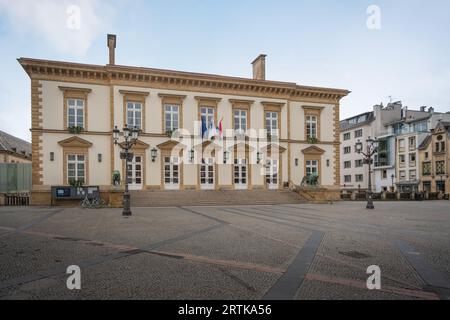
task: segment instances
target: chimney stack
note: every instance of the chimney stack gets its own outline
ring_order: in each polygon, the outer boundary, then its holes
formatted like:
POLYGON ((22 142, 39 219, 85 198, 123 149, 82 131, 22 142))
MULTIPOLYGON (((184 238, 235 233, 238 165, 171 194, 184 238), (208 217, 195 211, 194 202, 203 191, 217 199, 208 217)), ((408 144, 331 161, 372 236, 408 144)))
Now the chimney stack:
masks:
POLYGON ((265 65, 265 59, 267 55, 263 54, 261 54, 252 62, 253 68, 253 79, 258 80, 266 80, 265 65))
POLYGON ((110 34, 108 34, 107 37, 107 45, 109 49, 109 64, 111 65, 115 65, 115 57, 116 39, 116 35, 110 34))

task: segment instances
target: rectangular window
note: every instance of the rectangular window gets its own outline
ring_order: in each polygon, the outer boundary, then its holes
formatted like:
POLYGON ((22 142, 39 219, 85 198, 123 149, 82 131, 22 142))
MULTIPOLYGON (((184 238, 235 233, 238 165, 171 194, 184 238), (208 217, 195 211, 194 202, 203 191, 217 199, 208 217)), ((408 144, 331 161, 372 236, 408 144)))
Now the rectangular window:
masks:
POLYGON ((80 99, 67 99, 67 109, 68 115, 67 119, 68 123, 67 124, 69 128, 72 127, 84 127, 84 100, 80 99))
POLYGON ((431 175, 431 162, 424 162, 422 165, 422 172, 423 172, 422 174, 427 176, 430 175, 431 175))
POLYGON ((233 114, 234 112, 234 130, 239 133, 245 133, 247 130, 247 110, 239 109, 234 109, 233 114))
POLYGON ((202 107, 200 108, 201 114, 201 121, 206 123, 206 125, 208 129, 215 126, 214 121, 215 123, 215 109, 210 107, 202 107))
POLYGON ((351 148, 349 145, 348 147, 344 147, 344 154, 350 154, 351 152, 351 148))
POLYGON ((165 113, 165 131, 167 132, 171 131, 175 131, 179 129, 179 105, 166 104, 164 107, 165 113))
POLYGON ((425 152, 425 159, 428 159, 429 157, 429 153, 427 152, 425 152))
POLYGON ((72 181, 81 181, 85 184, 85 156, 83 155, 67 155, 67 178, 69 183, 72 181))
POLYGON ((436 175, 443 174, 445 174, 445 161, 437 161, 436 164, 436 175))
POLYGON ((266 127, 267 133, 273 136, 278 136, 278 112, 267 112, 265 113, 266 121, 266 127))
POLYGON ((427 182, 423 182, 423 191, 426 192, 431 192, 431 182, 429 181, 427 182))
POLYGON ((351 177, 353 176, 349 175, 345 175, 344 178, 344 182, 347 183, 351 183, 351 179, 352 181, 351 177))
POLYGON ((399 155, 399 162, 400 166, 405 166, 405 155, 399 155))
POLYGON ((436 153, 445 152, 445 142, 443 141, 439 142, 436 142, 435 145, 435 151, 436 153))
POLYGON ((404 139, 400 139, 399 142, 399 150, 400 152, 404 152, 405 148, 405 141, 404 139))
POLYGON ((355 175, 355 182, 363 182, 364 178, 363 180, 363 176, 362 174, 359 174, 355 175))
POLYGON ((410 150, 414 150, 416 147, 416 141, 415 137, 411 137, 410 139, 409 137, 409 148, 410 150))
POLYGON ((306 163, 306 175, 309 176, 317 176, 318 174, 318 160, 307 160, 306 163))
POLYGON ((361 129, 357 130, 354 132, 355 138, 359 138, 363 136, 363 131, 364 130, 361 129))
POLYGON ((351 136, 350 131, 349 133, 345 133, 343 137, 344 141, 350 140, 351 138, 351 136))
POLYGON ((351 168, 351 161, 345 161, 344 164, 344 168, 346 169, 351 168))
POLYGON ((383 170, 382 173, 382 179, 385 180, 387 179, 387 170, 383 170))
POLYGON ((357 167, 363 167, 363 160, 361 159, 357 160, 355 160, 355 167, 359 168, 357 167))
POLYGON ((413 167, 416 165, 416 154, 414 153, 410 153, 409 156, 409 165, 413 167))
POLYGON ((317 116, 308 115, 307 117, 306 115, 307 134, 307 138, 317 138, 317 116))
POLYGON ((404 181, 406 178, 406 171, 402 170, 400 172, 399 170, 400 180, 400 181, 404 181))
POLYGON ((416 170, 410 170, 409 173, 409 178, 411 181, 416 179, 416 170))
POLYGON ((141 129, 142 127, 142 103, 136 102, 127 102, 127 106, 126 111, 127 115, 126 116, 126 123, 129 128, 134 128, 141 129))

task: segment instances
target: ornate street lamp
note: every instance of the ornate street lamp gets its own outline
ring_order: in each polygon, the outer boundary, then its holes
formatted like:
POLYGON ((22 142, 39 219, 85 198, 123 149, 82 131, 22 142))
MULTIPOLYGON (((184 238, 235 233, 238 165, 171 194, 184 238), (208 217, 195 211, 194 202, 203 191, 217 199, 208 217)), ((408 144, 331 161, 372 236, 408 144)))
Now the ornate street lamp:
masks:
POLYGON ((394 182, 395 176, 394 174, 391 175, 392 185, 392 191, 394 191, 395 190, 394 186, 394 182))
POLYGON ((124 141, 121 143, 119 143, 120 135, 119 129, 115 126, 113 133, 114 144, 119 146, 123 150, 120 154, 120 158, 125 161, 125 190, 123 196, 123 216, 127 217, 132 215, 130 208, 130 195, 128 185, 128 162, 133 161, 134 154, 130 151, 137 141, 140 131, 135 127, 131 130, 126 124, 123 130, 124 141))
POLYGON ((371 167, 373 163, 373 155, 377 153, 378 143, 377 138, 373 139, 370 137, 366 140, 367 146, 366 144, 367 151, 363 153, 363 144, 360 140, 356 143, 355 148, 358 154, 362 154, 364 157, 363 162, 369 165, 368 190, 367 197, 367 204, 366 209, 374 209, 372 189, 371 176, 372 172, 371 167))

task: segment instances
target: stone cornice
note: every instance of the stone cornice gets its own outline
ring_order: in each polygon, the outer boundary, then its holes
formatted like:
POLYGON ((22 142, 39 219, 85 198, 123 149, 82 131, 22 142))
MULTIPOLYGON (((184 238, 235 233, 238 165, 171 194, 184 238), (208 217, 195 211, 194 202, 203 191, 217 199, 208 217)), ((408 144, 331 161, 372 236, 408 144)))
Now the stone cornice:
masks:
POLYGON ((19 62, 31 78, 68 81, 76 79, 80 82, 105 84, 111 84, 162 88, 193 91, 209 92, 229 94, 231 92, 237 95, 253 96, 291 100, 303 100, 336 103, 351 92, 339 89, 304 86, 288 82, 266 81, 226 76, 156 69, 113 65, 104 66, 34 59, 20 58, 19 62))

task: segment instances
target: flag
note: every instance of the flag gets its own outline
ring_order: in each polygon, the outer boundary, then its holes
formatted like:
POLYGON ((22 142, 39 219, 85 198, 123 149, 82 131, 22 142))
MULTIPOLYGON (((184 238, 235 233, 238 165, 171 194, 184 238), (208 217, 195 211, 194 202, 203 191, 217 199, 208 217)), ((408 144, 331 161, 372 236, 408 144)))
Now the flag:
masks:
POLYGON ((204 139, 205 135, 208 130, 206 123, 206 121, 205 117, 201 117, 202 125, 201 131, 202 139, 204 139))
POLYGON ((223 118, 222 118, 219 123, 219 125, 218 130, 220 139, 223 139, 223 118))
POLYGON ((211 140, 215 137, 215 130, 212 122, 209 123, 208 134, 208 139, 211 140))

